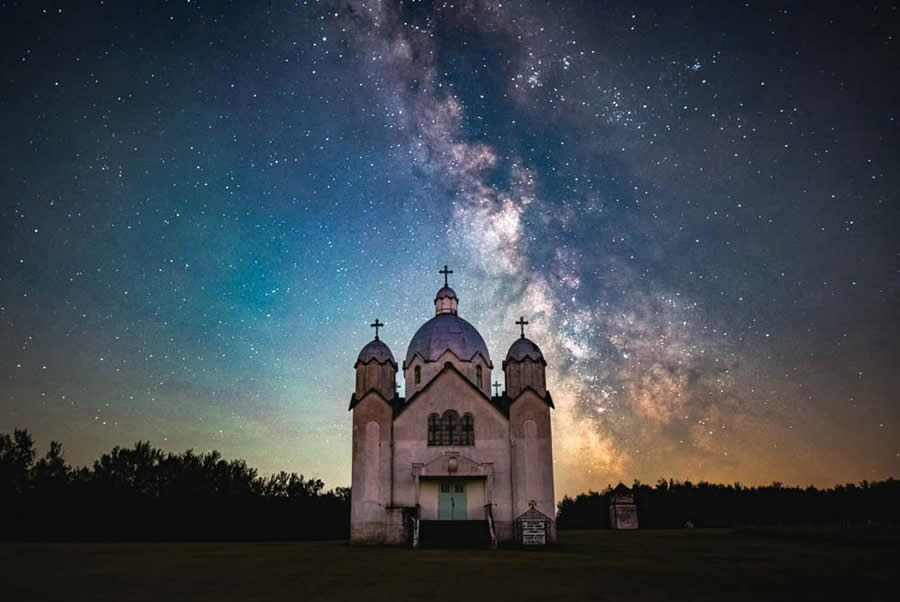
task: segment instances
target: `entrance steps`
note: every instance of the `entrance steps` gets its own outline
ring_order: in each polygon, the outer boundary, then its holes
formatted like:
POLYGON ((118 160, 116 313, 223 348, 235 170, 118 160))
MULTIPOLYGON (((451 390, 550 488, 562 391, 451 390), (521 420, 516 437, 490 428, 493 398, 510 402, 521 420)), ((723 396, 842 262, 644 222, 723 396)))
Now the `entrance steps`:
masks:
POLYGON ((433 520, 429 521, 423 520, 420 524, 419 543, 420 547, 445 548, 453 547, 458 548, 491 547, 491 535, 488 520, 433 520))

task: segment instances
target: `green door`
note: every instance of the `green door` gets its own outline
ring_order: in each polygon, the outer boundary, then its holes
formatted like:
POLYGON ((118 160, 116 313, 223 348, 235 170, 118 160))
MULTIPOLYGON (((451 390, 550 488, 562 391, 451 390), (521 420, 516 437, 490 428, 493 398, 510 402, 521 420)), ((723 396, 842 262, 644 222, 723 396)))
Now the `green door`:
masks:
POLYGON ((464 481, 444 479, 439 482, 439 497, 438 520, 467 520, 467 513, 465 483, 464 481))

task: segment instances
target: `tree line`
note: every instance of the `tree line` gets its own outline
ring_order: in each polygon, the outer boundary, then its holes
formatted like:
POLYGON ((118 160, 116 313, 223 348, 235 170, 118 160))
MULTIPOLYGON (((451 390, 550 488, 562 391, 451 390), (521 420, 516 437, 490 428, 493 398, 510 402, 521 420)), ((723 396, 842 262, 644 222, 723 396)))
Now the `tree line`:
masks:
MULTIPOLYGON (((285 472, 262 477, 242 459, 226 460, 216 451, 171 453, 139 441, 130 448, 115 447, 88 467, 72 467, 66 463, 60 443, 53 441, 44 457, 37 458, 32 436, 25 429, 0 435, 0 496, 4 510, 0 514, 0 540, 38 541, 63 540, 261 540, 347 539, 349 531, 350 489, 342 486, 326 491, 323 481, 285 472)), ((724 527, 846 522, 896 525, 900 498, 900 481, 891 478, 882 481, 851 483, 827 489, 787 487, 779 483, 757 487, 659 479, 655 487, 635 481, 632 487, 641 528, 724 527)), ((601 529, 610 527, 609 503, 613 488, 601 492, 591 491, 574 497, 566 496, 558 503, 558 529, 601 529)))
POLYGON ((126 540, 345 539, 349 533, 349 488, 324 489, 323 481, 285 472, 263 477, 243 460, 224 460, 218 451, 171 453, 153 447, 147 442, 138 442, 131 448, 115 447, 88 467, 74 468, 66 463, 60 443, 53 441, 44 457, 37 459, 32 436, 28 431, 16 429, 13 434, 0 434, 0 495, 4 508, 0 536, 4 540, 126 540))
MULTIPOLYGON (((889 478, 883 481, 850 483, 826 489, 787 487, 778 481, 766 486, 748 487, 738 483, 732 485, 659 479, 655 486, 634 482, 632 490, 637 508, 639 525, 643 528, 734 527, 753 525, 789 525, 825 523, 897 524, 900 505, 900 481, 889 478)), ((609 487, 603 492, 590 491, 573 498, 566 495, 558 504, 557 525, 559 529, 601 529, 610 527, 609 501, 614 489, 609 487)))

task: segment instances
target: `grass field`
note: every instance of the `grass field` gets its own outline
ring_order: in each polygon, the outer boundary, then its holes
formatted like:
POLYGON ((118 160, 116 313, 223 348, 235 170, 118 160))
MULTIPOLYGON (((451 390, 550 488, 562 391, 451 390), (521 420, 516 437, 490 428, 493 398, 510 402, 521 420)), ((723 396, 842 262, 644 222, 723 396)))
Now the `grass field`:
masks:
POLYGON ((543 551, 503 550, 422 550, 348 547, 344 542, 0 544, 1 598, 11 602, 19 600, 358 600, 362 601, 393 600, 626 600, 900 600, 896 541, 891 538, 836 537, 812 532, 755 532, 727 530, 644 531, 562 531, 558 547, 543 551))

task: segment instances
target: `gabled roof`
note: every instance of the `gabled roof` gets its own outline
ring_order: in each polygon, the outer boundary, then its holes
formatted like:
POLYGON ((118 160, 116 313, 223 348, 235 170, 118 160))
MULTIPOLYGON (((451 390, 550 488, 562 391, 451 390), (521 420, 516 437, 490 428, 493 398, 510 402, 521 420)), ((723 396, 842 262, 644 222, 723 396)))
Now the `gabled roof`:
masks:
POLYGON ((479 389, 462 373, 454 366, 452 362, 445 362, 443 368, 433 377, 428 382, 424 387, 405 400, 405 403, 401 404, 400 407, 395 409, 395 417, 404 411, 406 407, 410 406, 416 399, 426 391, 429 390, 438 378, 444 374, 450 372, 454 372, 474 391, 482 398, 497 409, 502 414, 508 418, 508 411, 504 411, 503 407, 496 404, 497 397, 492 398, 487 396, 484 392, 479 389))
POLYGON ((553 520, 552 518, 544 514, 536 509, 534 505, 530 505, 529 510, 528 510, 516 518, 515 520, 525 519, 534 520, 553 520))
MULTIPOLYGON (((479 389, 462 373, 450 362, 445 362, 444 367, 421 389, 408 398, 401 397, 397 395, 392 399, 387 399, 377 389, 372 388, 364 393, 363 398, 370 393, 375 394, 393 409, 393 417, 396 418, 400 414, 422 394, 429 389, 440 376, 448 372, 455 372, 467 385, 505 417, 509 419, 509 408, 514 403, 527 391, 531 391, 551 408, 556 409, 549 391, 543 396, 531 386, 524 387, 514 399, 505 394, 498 396, 489 397, 479 389)), ((352 410, 359 401, 354 392, 350 400, 348 411, 352 410)))
POLYGON ((505 392, 501 399, 504 399, 507 406, 507 414, 508 412, 508 407, 517 401, 527 391, 533 392, 536 396, 547 404, 551 408, 555 409, 555 407, 550 392, 548 391, 542 396, 535 388, 530 385, 526 385, 515 398, 508 397, 505 392))
MULTIPOLYGON (((403 405, 404 398, 397 395, 392 399, 387 399, 382 395, 380 391, 373 387, 364 393, 362 397, 364 397, 371 393, 373 393, 390 406, 394 411, 396 415, 397 407, 403 405)), ((357 398, 355 392, 351 396, 348 411, 351 411, 357 404, 361 398, 357 398)))
POLYGON ((461 357, 451 349, 443 351, 437 359, 431 360, 425 357, 421 353, 416 352, 403 363, 403 368, 406 369, 411 364, 415 357, 419 357, 423 362, 428 363, 439 361, 444 354, 449 353, 459 360, 462 361, 473 361, 477 356, 481 356, 488 366, 488 367, 492 369, 493 365, 490 359, 486 357, 479 351, 476 351, 470 358, 461 357))

